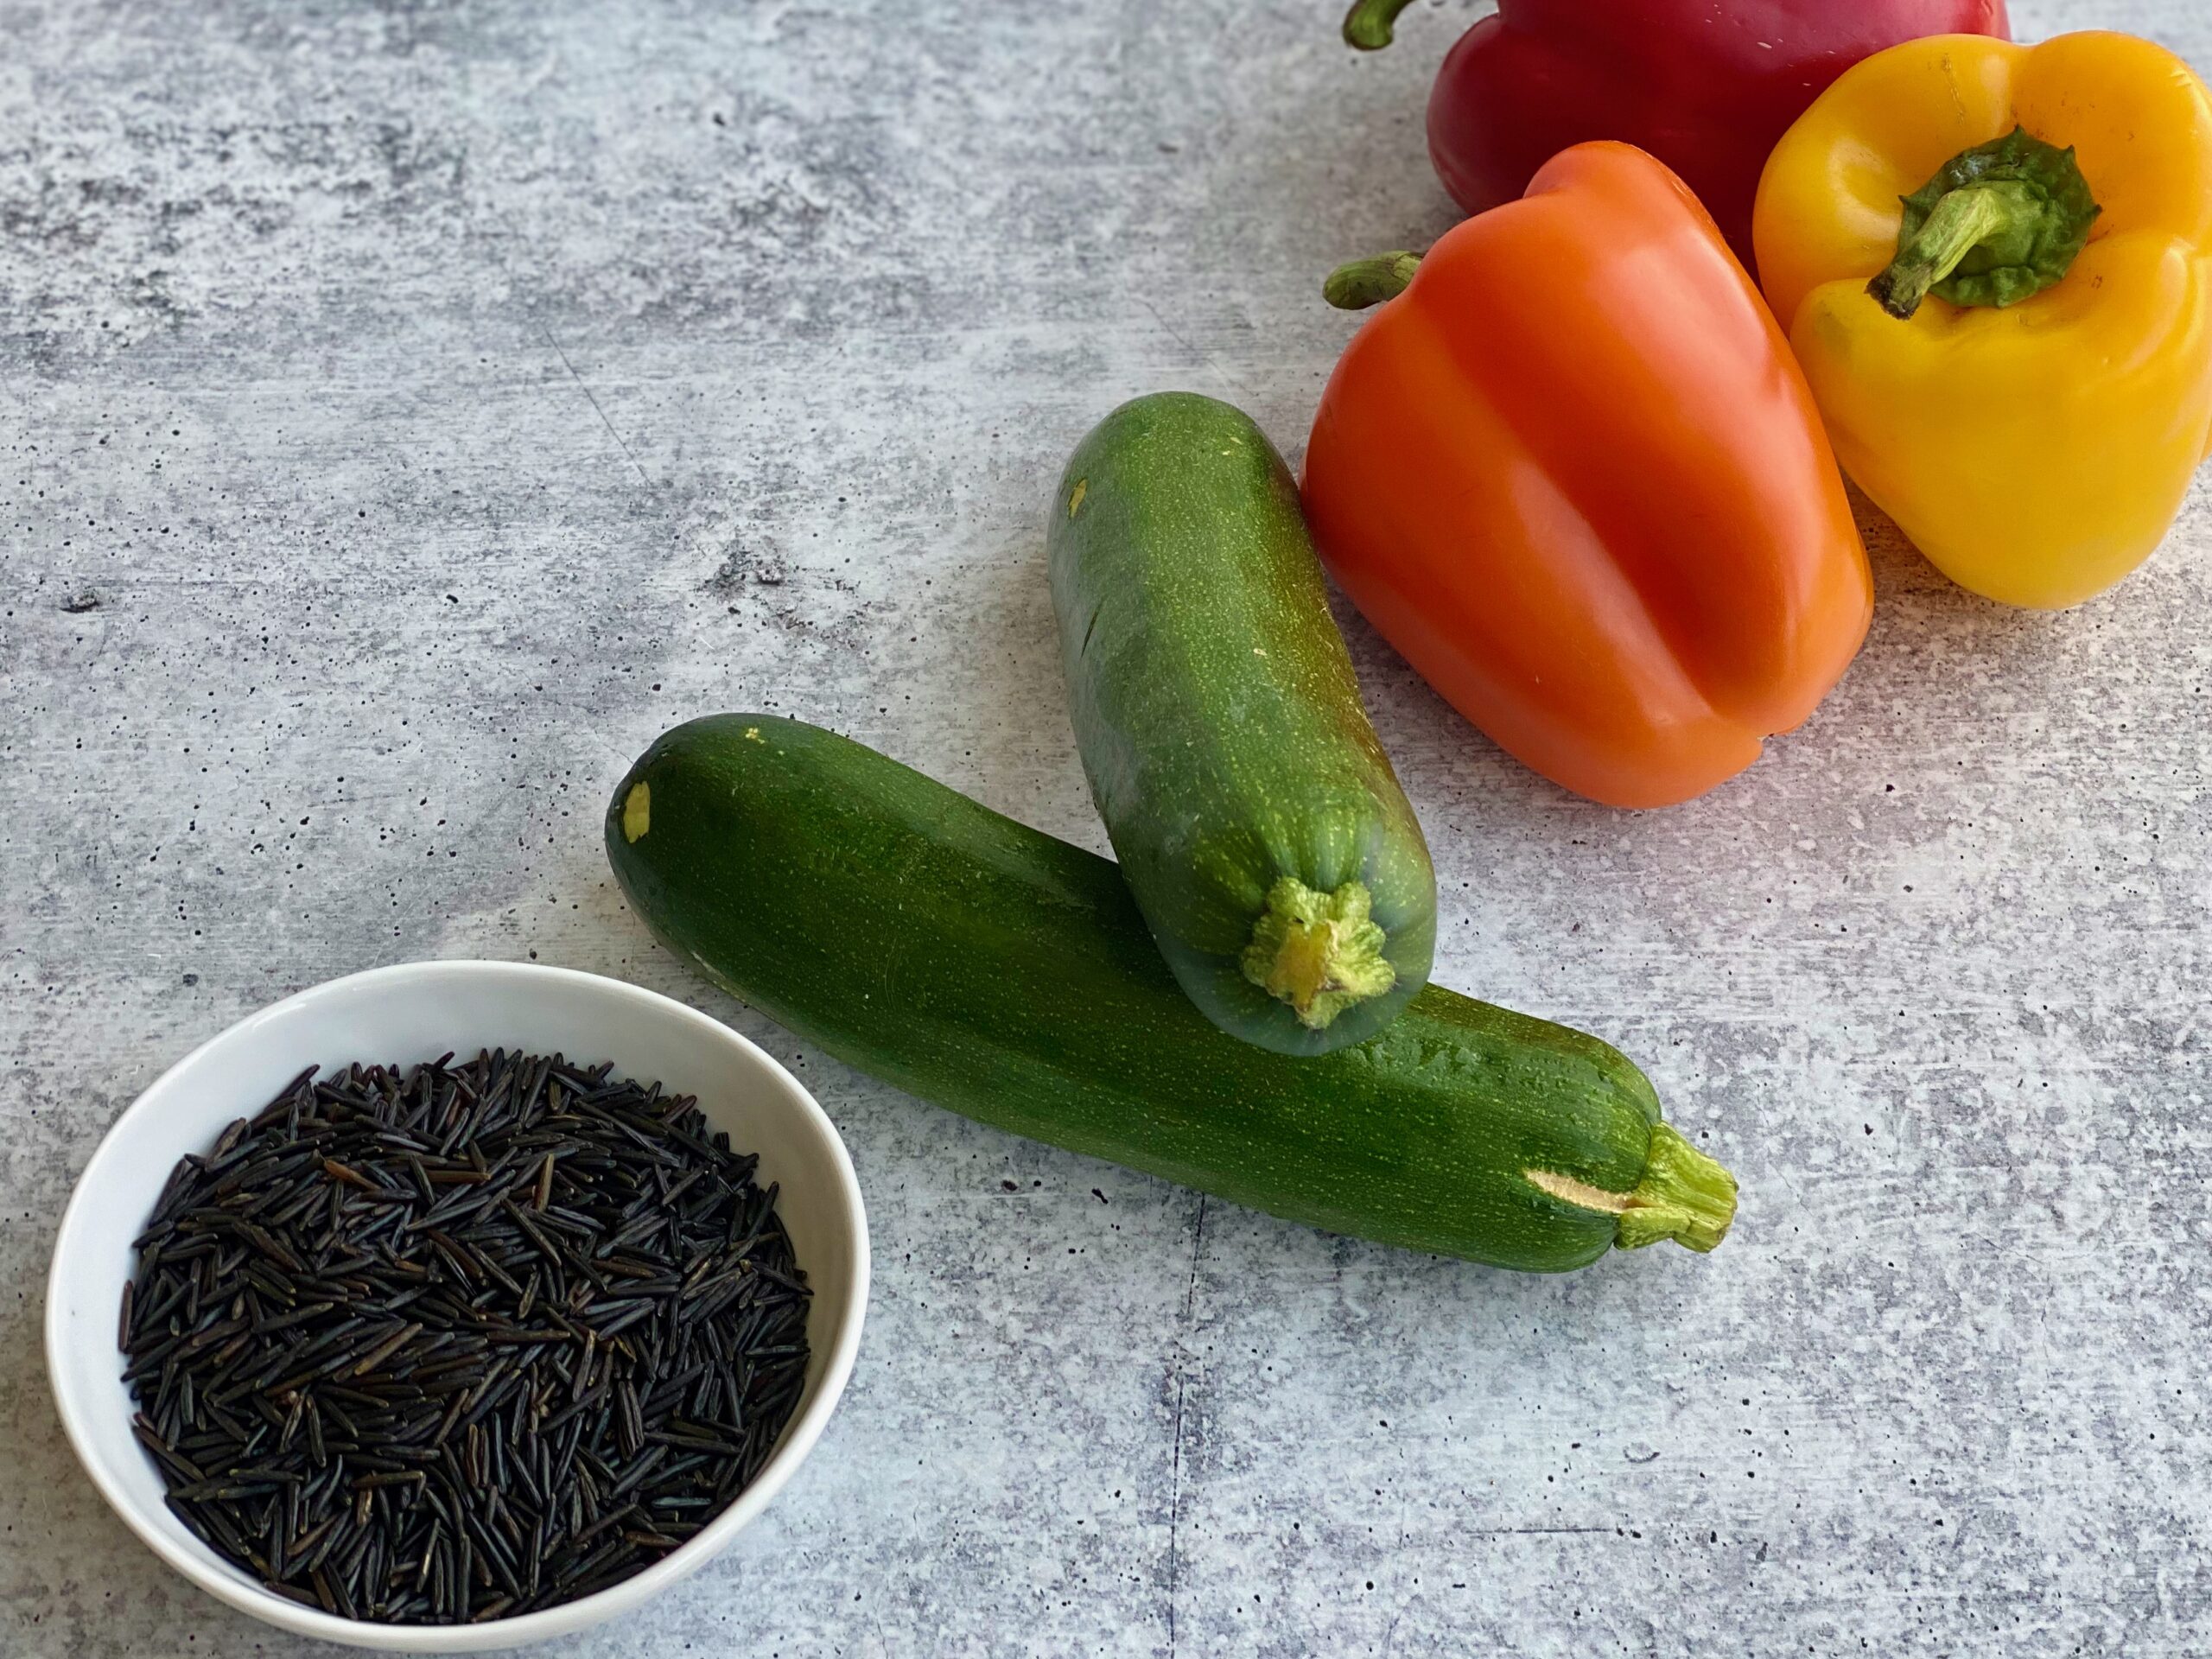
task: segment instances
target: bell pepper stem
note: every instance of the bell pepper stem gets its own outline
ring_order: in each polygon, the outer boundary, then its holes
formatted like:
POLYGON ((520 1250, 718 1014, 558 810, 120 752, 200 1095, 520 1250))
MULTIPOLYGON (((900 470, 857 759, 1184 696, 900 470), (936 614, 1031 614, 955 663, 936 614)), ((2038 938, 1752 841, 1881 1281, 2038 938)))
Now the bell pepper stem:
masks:
POLYGON ((1390 45, 1394 37, 1393 25, 1397 16, 1413 0, 1356 0, 1344 20, 1343 37, 1349 45, 1363 51, 1377 50, 1390 45))
POLYGON ((1407 251, 1396 251, 1339 265, 1325 281, 1324 296, 1330 305, 1340 309, 1363 309, 1395 298, 1410 284, 1420 262, 1420 256, 1407 251))
POLYGON ((2071 148, 2062 149, 2017 126, 2008 135, 1955 155, 1920 189, 1904 198, 1896 257, 1869 285, 1868 291, 1893 318, 1910 319, 1930 291, 1954 306, 2003 308, 2021 302, 2063 280, 2085 246, 2101 212, 2071 148))
POLYGON ((1996 187, 1977 186, 1954 190, 1942 198, 1919 232, 1887 267, 1869 283, 1868 291, 1892 317, 1907 321, 1916 314, 1929 290, 1948 276, 1975 246, 2008 226, 2012 215, 2004 192, 1996 187))

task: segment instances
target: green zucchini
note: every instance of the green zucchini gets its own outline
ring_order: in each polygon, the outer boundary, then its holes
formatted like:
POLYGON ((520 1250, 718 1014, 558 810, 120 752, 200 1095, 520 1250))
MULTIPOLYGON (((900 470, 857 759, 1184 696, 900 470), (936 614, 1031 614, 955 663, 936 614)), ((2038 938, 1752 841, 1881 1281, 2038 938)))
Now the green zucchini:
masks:
POLYGON ((632 766, 609 804, 605 835, 613 871, 635 908, 661 940, 719 984, 832 1055, 939 1105, 990 1124, 1340 1233, 1528 1270, 1570 1270, 1620 1247, 1673 1238, 1701 1251, 1719 1243, 1734 1211, 1734 1182, 1660 1119, 1657 1098, 1637 1067, 1599 1039, 1429 986, 1388 1029, 1363 1046, 1312 1059, 1284 1057, 1226 1036, 1201 1017, 1169 975, 1114 864, 1015 823, 864 747, 817 728, 762 714, 696 720, 666 734, 632 766))
POLYGON ((1427 981, 1435 939, 1436 883, 1423 834, 1365 712, 1289 471, 1261 429, 1236 408, 1192 393, 1142 397, 1110 413, 1077 448, 1060 482, 1048 536, 1050 574, 1076 735, 1091 789, 1128 886, 1175 977, 1199 1008, 1224 1031, 1281 1053, 1319 1054, 1366 1039, 1395 1019, 1427 981))

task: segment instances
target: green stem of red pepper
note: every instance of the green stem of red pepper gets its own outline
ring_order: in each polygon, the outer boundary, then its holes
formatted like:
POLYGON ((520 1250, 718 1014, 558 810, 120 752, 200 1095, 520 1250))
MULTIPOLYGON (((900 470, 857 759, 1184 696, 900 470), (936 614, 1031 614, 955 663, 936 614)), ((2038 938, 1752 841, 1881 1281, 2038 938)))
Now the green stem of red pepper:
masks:
POLYGON ((1361 50, 1376 50, 1392 43, 1394 22, 1413 0, 1356 0, 1344 19, 1342 35, 1348 44, 1361 50))

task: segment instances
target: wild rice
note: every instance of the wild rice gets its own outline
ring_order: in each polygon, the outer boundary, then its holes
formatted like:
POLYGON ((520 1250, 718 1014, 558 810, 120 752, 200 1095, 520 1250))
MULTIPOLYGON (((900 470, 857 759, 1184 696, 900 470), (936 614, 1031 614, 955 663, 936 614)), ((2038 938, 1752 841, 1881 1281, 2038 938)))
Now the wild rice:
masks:
POLYGON ((163 1476, 171 1509, 194 1534, 281 1595, 347 1617, 392 1623, 454 1624, 521 1614, 607 1587, 677 1548, 735 1497, 764 1464, 804 1387, 808 1287, 753 1157, 734 1154, 686 1098, 547 1058, 498 1051, 401 1070, 356 1065, 323 1082, 305 1071, 252 1118, 232 1123, 207 1155, 181 1160, 138 1242, 139 1269, 123 1294, 119 1335, 138 1412, 132 1428, 163 1476))

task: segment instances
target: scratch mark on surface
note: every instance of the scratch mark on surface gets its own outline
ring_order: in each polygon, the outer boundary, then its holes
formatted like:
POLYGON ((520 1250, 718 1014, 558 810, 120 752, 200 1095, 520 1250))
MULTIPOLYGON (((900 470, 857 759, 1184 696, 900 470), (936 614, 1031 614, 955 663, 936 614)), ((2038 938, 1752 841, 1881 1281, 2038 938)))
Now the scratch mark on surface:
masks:
POLYGON ((1166 315, 1149 300, 1140 296, 1138 299, 1167 335, 1217 376, 1245 403, 1256 401, 1255 395, 1231 374, 1217 354, 1198 345, 1170 322, 1166 315))
POLYGON ((1611 1526, 1509 1526, 1465 1529, 1468 1535, 1487 1536, 1563 1535, 1593 1535, 1615 1533, 1618 1529, 1611 1526))
MULTIPOLYGON (((1185 1397, 1191 1362, 1187 1352, 1178 1363, 1171 1467, 1170 1530, 1167 1580, 1168 1656, 1174 1659, 1177 1643, 1177 1620, 1180 1477, 1185 1397)), ((1193 1316, 1207 1201, 1206 1195, 1200 1192, 1194 1225, 1192 1262, 1182 1319, 1186 1341, 1193 1316)))
POLYGON ((652 480, 607 414, 593 391, 575 368, 565 351, 547 328, 541 326, 541 334, 588 400, 601 423, 644 485, 651 489, 652 480))

